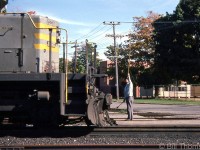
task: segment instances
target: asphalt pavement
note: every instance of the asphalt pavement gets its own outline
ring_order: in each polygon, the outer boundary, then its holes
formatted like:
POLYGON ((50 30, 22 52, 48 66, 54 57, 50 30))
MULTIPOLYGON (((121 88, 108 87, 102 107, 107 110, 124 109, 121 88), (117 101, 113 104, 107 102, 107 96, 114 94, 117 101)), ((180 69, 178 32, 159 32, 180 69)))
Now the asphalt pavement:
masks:
POLYGON ((157 126, 166 127, 200 127, 200 106, 188 105, 168 105, 148 104, 133 104, 133 115, 134 119, 130 121, 125 118, 127 118, 126 107, 126 103, 124 103, 120 105, 121 102, 113 102, 111 106, 111 111, 112 109, 116 110, 109 113, 110 117, 116 120, 117 124, 123 126, 131 126, 138 127, 136 126, 142 127, 140 126, 149 127, 159 127, 157 126))

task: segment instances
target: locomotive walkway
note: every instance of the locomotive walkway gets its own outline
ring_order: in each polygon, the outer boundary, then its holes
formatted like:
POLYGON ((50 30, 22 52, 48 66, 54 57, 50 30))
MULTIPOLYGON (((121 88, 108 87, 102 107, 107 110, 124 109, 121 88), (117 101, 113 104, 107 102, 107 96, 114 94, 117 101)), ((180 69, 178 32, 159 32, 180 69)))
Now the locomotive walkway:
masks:
POLYGON ((134 119, 130 121, 130 120, 125 119, 127 118, 126 108, 126 104, 124 103, 120 105, 121 102, 114 102, 111 106, 112 110, 109 114, 111 118, 113 118, 119 126, 123 126, 142 127, 192 127, 200 128, 200 106, 186 105, 167 105, 147 104, 133 104, 134 112, 134 119))

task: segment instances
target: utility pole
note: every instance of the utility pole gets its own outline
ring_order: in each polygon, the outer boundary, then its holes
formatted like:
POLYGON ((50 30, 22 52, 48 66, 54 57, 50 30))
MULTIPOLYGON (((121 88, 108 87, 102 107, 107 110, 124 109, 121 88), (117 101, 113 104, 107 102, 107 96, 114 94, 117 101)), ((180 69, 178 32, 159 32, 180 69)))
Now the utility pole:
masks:
POLYGON ((63 45, 63 73, 66 73, 66 54, 65 49, 66 45, 65 47, 66 43, 62 43, 63 45))
POLYGON ((115 21, 109 22, 105 22, 104 20, 104 23, 103 21, 104 25, 112 25, 113 29, 113 33, 114 43, 115 59, 115 71, 116 75, 115 73, 116 77, 116 86, 115 84, 116 88, 116 97, 118 101, 119 99, 119 90, 118 75, 118 57, 117 59, 118 54, 116 48, 116 39, 115 30, 115 26, 120 24, 120 22, 113 22, 115 21))
POLYGON ((88 74, 88 39, 86 39, 85 41, 86 47, 85 45, 86 57, 86 74, 88 74))
POLYGON ((94 73, 96 74, 97 73, 96 62, 97 58, 96 60, 97 51, 96 53, 97 45, 95 43, 94 48, 94 65, 93 65, 95 70, 94 73))
POLYGON ((75 45, 70 48, 75 48, 75 56, 74 69, 74 73, 76 73, 76 70, 77 66, 76 68, 77 64, 77 49, 78 45, 77 44, 77 39, 75 42, 75 45))

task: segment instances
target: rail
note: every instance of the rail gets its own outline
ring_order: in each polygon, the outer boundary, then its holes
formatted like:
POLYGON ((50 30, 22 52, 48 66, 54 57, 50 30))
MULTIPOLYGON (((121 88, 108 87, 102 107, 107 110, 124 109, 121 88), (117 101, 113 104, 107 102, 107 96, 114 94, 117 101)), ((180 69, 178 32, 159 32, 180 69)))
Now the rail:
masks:
POLYGON ((171 127, 165 127, 161 128, 157 127, 153 128, 139 127, 107 127, 103 128, 89 127, 66 127, 59 129, 33 129, 17 130, 19 131, 13 129, 9 130, 0 130, 0 139, 1 143, 0 150, 8 149, 12 150, 22 150, 26 149, 28 150, 35 149, 39 150, 50 149, 105 149, 140 149, 138 150, 147 149, 190 149, 194 148, 199 149, 200 147, 198 140, 200 136, 200 128, 195 128, 189 127, 185 128, 171 127))

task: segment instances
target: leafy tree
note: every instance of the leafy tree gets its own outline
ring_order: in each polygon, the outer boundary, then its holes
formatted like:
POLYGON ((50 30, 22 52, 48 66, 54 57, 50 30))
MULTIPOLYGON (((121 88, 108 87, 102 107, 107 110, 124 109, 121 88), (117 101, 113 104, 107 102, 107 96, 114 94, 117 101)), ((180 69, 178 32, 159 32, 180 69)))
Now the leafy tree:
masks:
MULTIPOLYGON (((79 73, 85 73, 86 71, 86 46, 84 45, 85 46, 81 46, 81 50, 77 51, 77 61, 76 72, 79 73)), ((92 64, 93 66, 94 57, 93 59, 94 55, 94 48, 93 44, 89 43, 87 43, 88 57, 88 62, 90 66, 92 64)), ((100 64, 100 59, 96 58, 96 64, 98 68, 100 64)), ((75 60, 75 54, 72 60, 72 68, 74 68, 75 60)), ((97 56, 98 58, 98 54, 97 52, 97 56)))
MULTIPOLYGON (((63 58, 59 58, 59 72, 63 72, 63 58)), ((73 70, 72 65, 72 61, 68 61, 68 72, 72 72, 73 70)))
POLYGON ((59 58, 59 72, 63 72, 63 58, 59 58))
MULTIPOLYGON (((85 48, 82 47, 81 50, 77 51, 77 59, 76 72, 79 73, 85 73, 86 71, 85 72, 86 65, 86 61, 85 56, 86 58, 85 53, 85 48)), ((75 59, 75 54, 72 60, 72 65, 74 71, 75 59)))
POLYGON ((114 69, 115 64, 114 66, 115 58, 112 56, 116 56, 115 55, 114 47, 110 45, 110 46, 107 47, 108 50, 105 52, 104 53, 105 56, 108 56, 106 57, 112 61, 112 64, 109 64, 112 66, 108 68, 107 73, 108 75, 114 77, 115 75, 115 67, 114 69))
POLYGON ((154 23, 155 30, 155 34, 154 38, 156 42, 155 61, 155 74, 157 71, 157 76, 161 76, 163 78, 159 78, 161 82, 165 82, 170 83, 173 79, 178 80, 184 80, 190 83, 199 83, 200 79, 199 77, 200 75, 200 44, 199 46, 200 38, 200 5, 199 1, 195 0, 180 0, 179 4, 177 5, 176 9, 173 14, 167 14, 159 19, 154 23))
MULTIPOLYGON (((119 45, 121 46, 116 47, 117 55, 119 56, 118 60, 118 64, 119 78, 122 79, 126 77, 127 77, 127 66, 128 62, 127 60, 129 59, 125 59, 128 57, 126 50, 126 47, 123 45, 119 45)), ((112 57, 116 55, 115 54, 114 47, 112 46, 108 46, 107 48, 108 50, 104 53, 112 62, 112 67, 108 68, 107 74, 110 76, 115 77, 115 57, 112 57)))
MULTIPOLYGON (((132 77, 132 80, 137 84, 144 85, 149 84, 153 84, 152 75, 153 77, 153 70, 151 69, 154 63, 154 59, 155 45, 153 38, 153 31, 154 29, 152 25, 153 22, 160 17, 160 15, 152 12, 151 11, 147 13, 147 17, 134 17, 133 19, 135 23, 133 25, 133 31, 128 35, 128 39, 127 43, 118 48, 118 54, 124 58, 122 59, 118 59, 119 73, 119 77, 123 78, 127 77, 128 69, 128 64, 130 67, 130 73, 132 77), (134 60, 129 63, 128 62, 129 59, 134 60)), ((114 56, 114 51, 112 46, 111 45, 105 53, 106 56, 114 56)), ((113 75, 114 77, 114 68, 110 68, 109 73, 113 75)))
POLYGON ((129 34, 129 38, 127 50, 129 51, 130 58, 134 60, 135 61, 132 66, 131 69, 132 74, 134 75, 137 80, 138 85, 150 85, 154 83, 155 82, 154 78, 153 69, 154 60, 155 48, 155 43, 153 38, 153 34, 154 28, 152 24, 153 22, 159 18, 160 18, 160 15, 151 11, 147 12, 147 17, 134 17, 133 32, 129 34))

